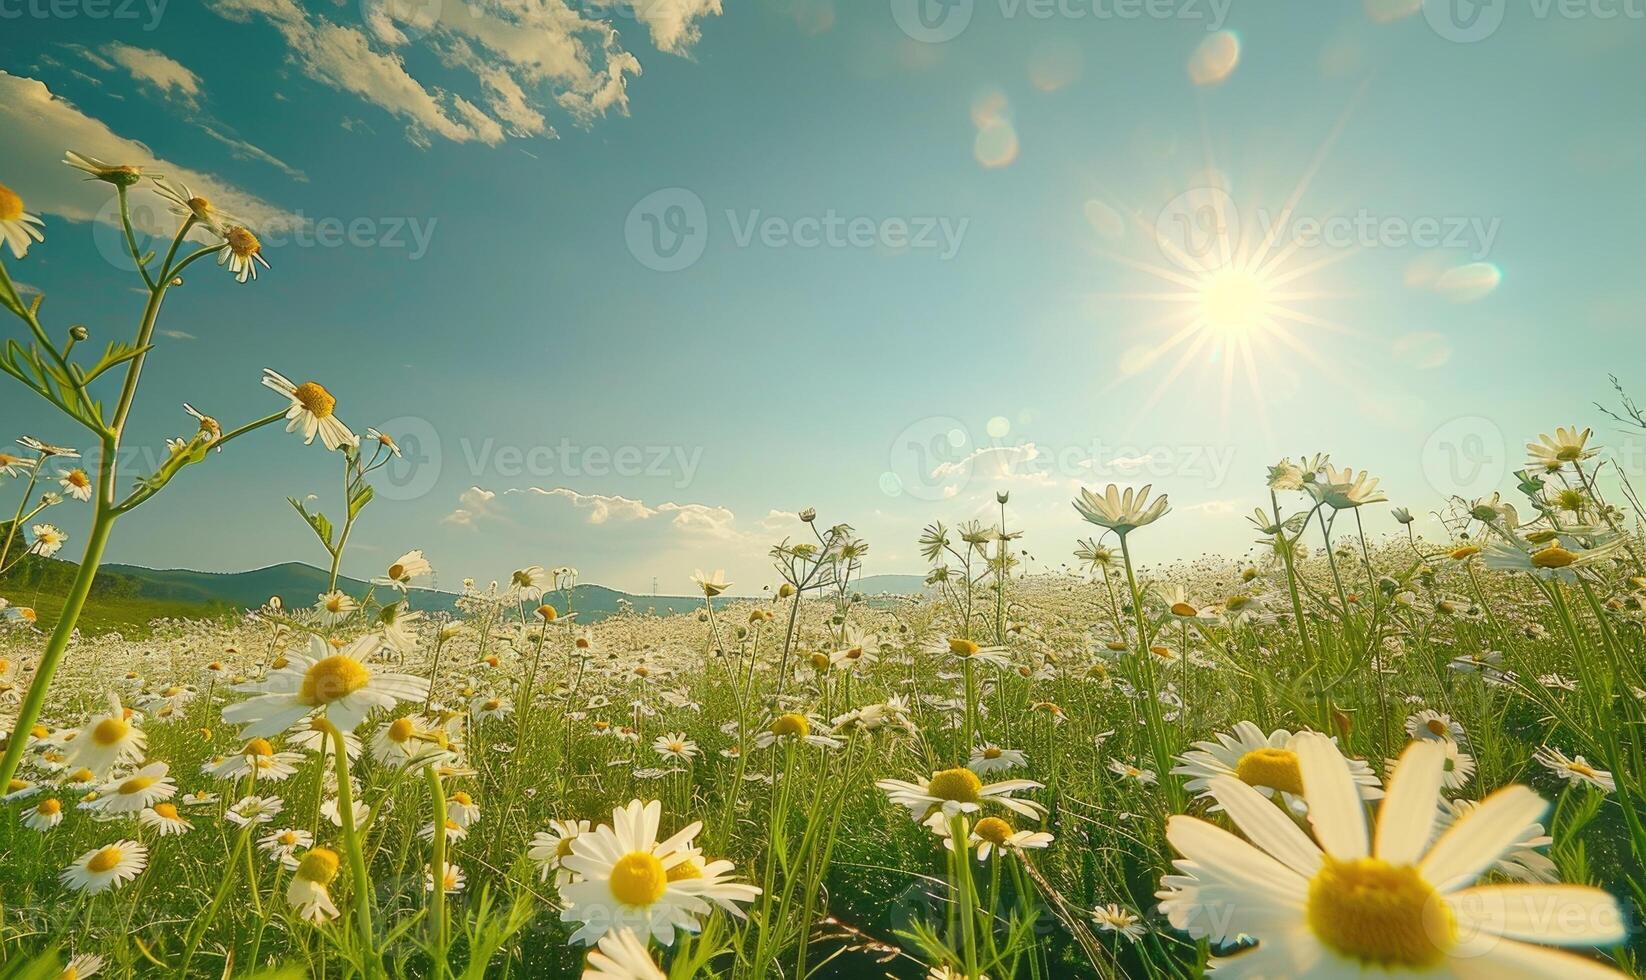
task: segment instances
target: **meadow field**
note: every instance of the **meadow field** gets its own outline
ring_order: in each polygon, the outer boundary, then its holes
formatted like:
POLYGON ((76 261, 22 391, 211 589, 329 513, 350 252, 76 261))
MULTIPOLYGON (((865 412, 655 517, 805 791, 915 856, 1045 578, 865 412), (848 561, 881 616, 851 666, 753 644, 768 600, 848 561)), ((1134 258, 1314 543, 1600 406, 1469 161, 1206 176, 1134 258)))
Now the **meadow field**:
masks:
MULTIPOLYGON (((1530 434, 1517 492, 1446 503, 1427 537, 1395 506, 1404 535, 1368 536, 1362 512, 1391 507, 1376 478, 1320 453, 1250 473, 1249 552, 1184 564, 1158 561, 1150 537, 1173 518, 1167 487, 1083 489, 1070 505, 1065 540, 1026 541, 1004 491, 990 520, 936 513, 916 543, 930 570, 920 595, 866 598, 854 589, 871 545, 838 516, 801 511, 805 535, 773 542, 765 582, 697 573, 698 613, 578 618, 575 554, 465 579, 456 614, 415 607, 434 571, 414 541, 360 590, 336 588, 352 527, 374 497, 373 475, 399 451, 393 432, 350 430, 330 390, 266 371, 272 414, 232 428, 197 410, 156 471, 126 480, 114 463, 163 301, 191 264, 210 257, 243 283, 260 269, 258 239, 201 199, 134 168, 69 154, 68 162, 124 203, 129 187, 153 180, 175 204, 180 230, 164 258, 132 252, 147 303, 135 335, 83 360, 84 328, 51 329, 0 264, 0 302, 23 327, 0 366, 41 399, 40 432, 85 430, 80 448, 23 436, 0 454, 0 488, 17 507, 0 538, 0 726, 6 737, 0 817, 0 976, 238 976, 952 978, 1442 976, 1496 978, 1639 975, 1638 907, 1646 895, 1646 576, 1638 501, 1593 429, 1580 424, 1530 434), (95 573, 116 521, 247 434, 285 422, 284 450, 327 454, 342 471, 345 499, 332 517, 295 498, 291 505, 330 561, 326 592, 279 596, 232 618, 161 619, 133 637, 98 625, 95 573), (7 574, 71 547, 82 557, 50 611, 8 594, 7 574), (88 541, 68 541, 53 513, 90 509, 88 541), (1063 571, 1026 573, 1023 553, 1068 553, 1063 571)), ((15 263, 40 244, 40 223, 0 187, 0 224, 15 263)), ((1609 428, 1646 428, 1625 395, 1609 428)))

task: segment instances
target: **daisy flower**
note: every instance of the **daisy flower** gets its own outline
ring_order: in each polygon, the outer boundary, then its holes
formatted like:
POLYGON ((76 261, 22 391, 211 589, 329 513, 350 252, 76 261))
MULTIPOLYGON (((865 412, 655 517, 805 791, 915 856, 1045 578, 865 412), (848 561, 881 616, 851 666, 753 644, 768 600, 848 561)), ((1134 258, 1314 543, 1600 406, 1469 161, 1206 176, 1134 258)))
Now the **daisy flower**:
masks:
MULTIPOLYGON (((1050 845, 1055 838, 1049 833, 1014 829, 1005 819, 989 816, 980 819, 970 829, 967 845, 974 850, 979 861, 986 861, 992 854, 1029 849, 1041 849, 1050 845)), ((944 846, 952 851, 953 843, 945 826, 939 833, 944 839, 944 846)))
POLYGON ((985 785, 975 772, 965 768, 954 768, 933 773, 929 781, 922 784, 893 779, 878 780, 875 785, 886 793, 891 802, 908 808, 914 820, 934 827, 960 814, 980 812, 984 803, 993 803, 1031 819, 1038 819, 1046 812, 1041 805, 1032 801, 1015 799, 1009 794, 1021 790, 1043 789, 1043 784, 1029 780, 1011 780, 985 785))
POLYGON ((1155 772, 1142 768, 1118 759, 1109 761, 1107 767, 1110 771, 1122 777, 1134 780, 1141 785, 1152 785, 1158 782, 1158 778, 1155 772))
POLYGON ((1162 882, 1161 909, 1174 927, 1217 945, 1248 941, 1256 944, 1233 956, 1213 960, 1211 969, 1246 977, 1357 976, 1616 976, 1595 961, 1535 945, 1610 945, 1623 941, 1626 932, 1618 903, 1604 891, 1580 886, 1476 885, 1481 875, 1547 810, 1547 802, 1524 786, 1511 786, 1496 793, 1435 838, 1445 747, 1433 742, 1413 742, 1404 752, 1371 834, 1352 770, 1330 739, 1306 732, 1294 742, 1305 787, 1313 839, 1248 785, 1231 776, 1215 776, 1209 789, 1246 839, 1191 816, 1176 815, 1167 822, 1167 838, 1182 856, 1162 882))
POLYGON ((540 880, 547 881, 552 872, 556 877, 556 888, 562 887, 573 878, 572 872, 561 867, 561 860, 571 854, 571 842, 579 836, 590 832, 591 826, 590 820, 572 821, 551 820, 549 832, 536 832, 526 856, 538 865, 540 880))
MULTIPOLYGON (((458 865, 447 862, 444 866, 441 878, 441 886, 444 893, 449 894, 455 894, 462 891, 466 883, 466 875, 458 865)), ((424 890, 431 892, 435 889, 435 878, 432 868, 424 872, 424 890)))
POLYGON ((1027 766, 1026 754, 1020 750, 1008 749, 990 744, 973 749, 967 767, 980 776, 1027 766))
POLYGON ((403 766, 411 760, 425 753, 432 727, 419 717, 405 716, 380 725, 372 740, 372 755, 379 763, 403 766))
POLYGON ((1351 468, 1339 468, 1329 465, 1324 468, 1322 480, 1308 483, 1308 491, 1324 504, 1334 510, 1354 509, 1365 505, 1388 501, 1387 495, 1378 489, 1379 479, 1373 478, 1365 471, 1357 472, 1351 468))
POLYGON ((60 881, 67 887, 90 894, 96 894, 117 887, 134 878, 145 869, 147 861, 147 848, 136 841, 123 840, 104 847, 85 852, 59 874, 60 881))
POLYGON ((706 574, 700 569, 694 572, 691 580, 702 592, 705 597, 715 597, 720 595, 730 588, 731 583, 726 580, 724 570, 720 569, 715 570, 712 575, 706 574))
POLYGON ((1114 933, 1132 941, 1136 941, 1148 933, 1139 916, 1117 904, 1111 903, 1092 911, 1091 921, 1102 931, 1114 933))
POLYGON ((667 975, 657 966, 645 944, 632 930, 626 928, 608 933, 600 939, 597 949, 588 955, 586 967, 581 980, 667 980, 667 975))
POLYGON ((32 469, 35 464, 35 460, 2 451, 0 451, 0 476, 9 477, 16 477, 32 469))
POLYGON ((844 743, 831 735, 827 726, 821 721, 799 713, 786 713, 776 716, 755 738, 755 746, 762 748, 767 748, 781 741, 786 742, 799 741, 822 748, 840 748, 844 743))
POLYGON ((107 182, 118 186, 129 187, 134 186, 145 176, 158 179, 161 175, 139 166, 110 164, 94 157, 70 150, 65 152, 65 157, 62 162, 89 175, 89 179, 107 182))
POLYGON ((86 768, 99 777, 105 775, 117 766, 137 761, 144 753, 147 743, 146 735, 130 722, 129 712, 122 707, 117 694, 109 692, 109 712, 91 718, 68 744, 67 766, 71 768, 86 768))
MULTIPOLYGON (((1301 773, 1294 742, 1309 732, 1295 734, 1280 728, 1267 735, 1249 720, 1236 723, 1232 733, 1218 733, 1214 741, 1195 741, 1192 750, 1179 757, 1179 765, 1172 769, 1172 775, 1190 776, 1184 787, 1202 797, 1211 797, 1210 786, 1214 779, 1225 776, 1238 779, 1268 798, 1279 792, 1290 809, 1301 814, 1306 806, 1301 773)), ((1364 760, 1347 760, 1362 800, 1380 799, 1383 794, 1377 775, 1364 760)))
POLYGON ((724 881, 717 876, 681 877, 670 872, 692 858, 686 849, 702 827, 696 822, 664 841, 656 840, 662 804, 634 800, 626 807, 612 810, 612 823, 572 838, 571 853, 561 859, 561 865, 576 877, 560 889, 565 906, 561 919, 579 924, 570 942, 589 944, 612 930, 628 928, 647 934, 664 945, 672 944, 676 930, 695 933, 700 927, 697 917, 709 914, 711 902, 747 902, 760 893, 754 886, 724 881))
POLYGON ((50 557, 56 554, 68 540, 68 536, 54 525, 43 523, 32 525, 31 530, 33 538, 32 547, 33 552, 43 557, 50 557))
POLYGON ((506 718, 512 711, 512 705, 507 698, 478 695, 470 701, 471 711, 475 718, 481 721, 506 718))
POLYGON ((314 609, 325 626, 335 626, 345 621, 358 609, 358 605, 353 598, 339 590, 319 595, 314 609))
POLYGON ((176 805, 169 802, 162 802, 142 811, 139 815, 139 821, 142 825, 154 829, 160 836, 180 835, 192 829, 192 823, 180 815, 176 805))
POLYGON ((354 433, 334 415, 336 398, 321 385, 311 381, 298 385, 271 369, 265 369, 262 384, 289 399, 291 404, 285 416, 289 420, 286 432, 301 430, 306 444, 312 444, 317 434, 328 450, 334 451, 357 444, 358 440, 354 433))
POLYGON ((1405 730, 1410 738, 1420 740, 1450 740, 1466 747, 1468 743, 1467 736, 1462 726, 1446 714, 1429 709, 1425 709, 1409 715, 1404 724, 1405 730))
POLYGON ((283 800, 273 797, 247 796, 236 802, 225 811, 224 818, 242 828, 253 825, 270 823, 284 808, 283 800))
POLYGON ((32 242, 43 242, 43 222, 36 216, 25 211, 23 202, 19 195, 5 185, 0 184, 0 242, 8 246, 17 260, 24 258, 32 242))
POLYGON ((662 757, 669 760, 690 762, 700 751, 695 741, 689 740, 681 731, 658 736, 652 744, 653 750, 662 757))
POLYGON ((1534 752, 1535 759, 1556 775, 1574 785, 1587 784, 1609 793, 1616 789, 1615 779, 1610 771, 1599 769, 1589 764, 1582 755, 1569 758, 1560 750, 1544 745, 1534 752))
POLYGON ((20 818, 23 825, 32 830, 43 833, 58 826, 63 818, 63 807, 61 801, 55 798, 45 798, 29 808, 22 811, 20 818))
POLYGON ((540 565, 531 565, 511 573, 511 587, 518 590, 522 597, 533 600, 540 598, 545 587, 549 585, 549 573, 540 565))
POLYGON ((206 763, 202 769, 205 774, 218 779, 232 781, 253 773, 258 780, 281 781, 296 773, 296 766, 303 761, 303 754, 295 752, 276 752, 270 742, 263 738, 252 738, 247 741, 239 753, 206 763))
POLYGON ((285 828, 273 832, 260 838, 257 843, 258 849, 269 856, 271 860, 293 870, 300 864, 295 856, 296 851, 309 848, 313 842, 313 834, 306 830, 285 828))
POLYGON ((267 738, 312 715, 319 715, 340 731, 353 731, 373 709, 390 709, 398 702, 425 698, 429 687, 429 680, 408 674, 383 671, 368 666, 366 662, 381 641, 368 634, 338 651, 318 636, 312 639, 309 654, 288 653, 285 666, 271 670, 259 681, 238 685, 235 689, 259 695, 224 708, 221 715, 228 724, 244 724, 246 736, 267 738))
POLYGON ((221 235, 225 223, 233 223, 233 219, 217 210, 207 198, 194 194, 186 183, 174 183, 164 178, 156 178, 155 183, 157 193, 171 204, 171 212, 178 217, 191 218, 221 235))
POLYGON ((1586 446, 1593 429, 1586 428, 1580 431, 1574 426, 1557 428, 1553 437, 1545 433, 1539 435, 1537 441, 1526 444, 1529 466, 1551 473, 1558 472, 1566 463, 1577 463, 1592 457, 1599 450, 1586 446))
POLYGON ((426 559, 422 550, 413 550, 405 554, 389 565, 385 576, 373 580, 373 584, 397 589, 402 592, 406 591, 414 580, 432 573, 432 566, 426 559))
POLYGON ((985 663, 1000 669, 1008 669, 1011 665, 1010 656, 1006 649, 1000 646, 983 646, 971 640, 960 637, 941 637, 926 644, 922 649, 928 654, 935 656, 951 656, 962 662, 985 663))
POLYGON ((462 791, 455 791, 446 801, 448 817, 462 828, 468 828, 479 821, 481 813, 480 808, 474 802, 469 793, 462 791))
POLYGON ((261 264, 265 268, 271 267, 262 254, 262 246, 255 234, 242 225, 234 225, 221 230, 224 243, 218 253, 218 264, 227 268, 240 284, 258 278, 257 265, 261 264))
POLYGON ((127 775, 107 782, 98 788, 96 798, 92 802, 94 808, 102 813, 115 814, 135 813, 173 796, 177 789, 175 782, 167 773, 170 766, 164 762, 154 762, 127 775))
POLYGON ((58 974, 56 980, 85 980, 99 972, 104 963, 103 957, 95 954, 78 954, 71 957, 62 972, 58 974))
POLYGON ((1113 530, 1123 537, 1135 529, 1153 523, 1169 511, 1168 495, 1163 494, 1149 504, 1152 485, 1146 485, 1140 490, 1126 489, 1123 495, 1116 484, 1109 484, 1101 497, 1082 487, 1079 497, 1074 501, 1074 507, 1087 522, 1113 530))
MULTIPOLYGON (((1554 839, 1546 833, 1542 822, 1528 824, 1516 839, 1500 853, 1491 869, 1511 879, 1524 882, 1551 883, 1559 881, 1559 872, 1554 862, 1541 851, 1552 845, 1554 839)), ((1464 800, 1443 801, 1436 828, 1443 832, 1482 805, 1480 801, 1464 800)))
POLYGON ((329 894, 329 887, 339 871, 339 858, 335 852, 323 847, 317 847, 306 851, 298 861, 287 891, 287 902, 297 910, 299 917, 314 923, 337 917, 339 913, 329 894))
POLYGON ((74 468, 65 472, 59 480, 59 484, 67 495, 80 502, 85 502, 90 500, 95 489, 94 482, 83 468, 74 468))

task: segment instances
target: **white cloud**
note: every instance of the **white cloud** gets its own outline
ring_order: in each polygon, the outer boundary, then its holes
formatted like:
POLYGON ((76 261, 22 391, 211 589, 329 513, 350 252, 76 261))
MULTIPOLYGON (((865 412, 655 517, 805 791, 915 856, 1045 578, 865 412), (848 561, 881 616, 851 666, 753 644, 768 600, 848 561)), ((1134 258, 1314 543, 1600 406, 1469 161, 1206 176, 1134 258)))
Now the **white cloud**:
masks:
POLYGON ((660 51, 682 54, 700 39, 700 28, 697 22, 703 17, 723 14, 721 0, 632 0, 630 5, 636 19, 645 24, 650 31, 653 43, 660 51))
MULTIPOLYGON (((113 162, 146 166, 187 185, 228 213, 239 215, 255 228, 281 231, 300 225, 301 219, 213 175, 161 158, 144 144, 121 135, 66 100, 53 95, 43 82, 0 72, 0 158, 6 161, 7 183, 21 194, 30 210, 78 221, 116 222, 115 195, 107 184, 87 180, 60 162, 65 148, 113 162)), ((134 222, 145 232, 174 231, 167 205, 146 182, 132 189, 130 196, 134 222)))
POLYGON ((443 519, 441 523, 448 523, 460 526, 472 527, 480 520, 491 515, 491 504, 497 495, 493 492, 477 486, 472 486, 459 496, 459 507, 443 519))
POLYGON ((582 494, 567 488, 556 488, 549 490, 533 487, 525 490, 509 490, 508 494, 523 493, 563 498, 571 502, 574 507, 589 511, 587 521, 591 524, 604 524, 614 520, 621 522, 647 519, 656 515, 656 511, 648 507, 641 501, 620 496, 610 496, 595 494, 582 494))
POLYGON ((135 81, 151 85, 165 95, 191 107, 197 105, 201 90, 200 78, 185 66, 161 52, 140 48, 114 41, 101 49, 102 53, 130 74, 135 81))

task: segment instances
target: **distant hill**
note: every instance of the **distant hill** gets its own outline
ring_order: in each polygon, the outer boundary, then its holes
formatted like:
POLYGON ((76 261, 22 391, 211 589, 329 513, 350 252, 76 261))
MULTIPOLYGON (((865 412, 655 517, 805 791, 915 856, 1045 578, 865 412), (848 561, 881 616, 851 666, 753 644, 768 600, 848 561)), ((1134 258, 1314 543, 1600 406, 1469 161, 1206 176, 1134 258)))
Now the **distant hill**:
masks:
MULTIPOLYGON (((242 572, 223 573, 176 569, 155 569, 112 562, 101 567, 81 627, 95 633, 110 630, 137 631, 156 618, 205 618, 237 614, 263 605, 273 596, 279 596, 291 607, 307 606, 326 589, 328 573, 305 563, 290 562, 242 572)), ((50 628, 77 567, 72 562, 30 558, 0 582, 0 596, 17 605, 31 605, 38 611, 41 628, 50 628)), ((576 585, 570 605, 581 621, 596 621, 617 613, 624 602, 638 612, 666 615, 697 610, 703 601, 695 596, 640 596, 594 584, 576 585)), ((917 594, 926 589, 921 575, 874 575, 859 580, 852 590, 870 596, 917 594)), ((457 594, 433 589, 413 589, 409 592, 413 608, 432 613, 456 611, 457 594)), ((372 587, 365 581, 340 576, 337 587, 353 596, 362 596, 372 587)), ((716 602, 736 601, 730 595, 716 602)))

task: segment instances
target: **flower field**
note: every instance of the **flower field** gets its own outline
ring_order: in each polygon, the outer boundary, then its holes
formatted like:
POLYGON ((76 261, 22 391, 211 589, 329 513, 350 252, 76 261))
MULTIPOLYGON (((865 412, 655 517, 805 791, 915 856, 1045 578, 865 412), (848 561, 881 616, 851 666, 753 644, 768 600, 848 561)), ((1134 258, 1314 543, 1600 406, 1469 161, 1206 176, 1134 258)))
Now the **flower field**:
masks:
MULTIPOLYGON (((164 300, 190 265, 207 258, 244 284, 268 269, 255 235, 205 200, 152 174, 70 153, 67 162, 123 203, 130 186, 158 181, 181 228, 165 255, 132 255, 146 302, 136 333, 92 358, 0 269, 0 302, 22 328, 0 367, 42 399, 39 431, 84 439, 64 446, 25 434, 0 455, 0 486, 16 508, 0 547, 0 715, 5 741, 0 832, 0 949, 5 976, 832 977, 946 978, 1447 976, 1485 978, 1639 975, 1638 906, 1646 896, 1646 574, 1636 501, 1591 428, 1561 427, 1528 442, 1517 495, 1449 501, 1434 539, 1396 508, 1406 534, 1373 539, 1361 513, 1391 505, 1374 478, 1319 454, 1250 474, 1252 551, 1223 560, 1159 562, 1150 536, 1173 518, 1167 487, 1086 489, 1068 508, 1066 541, 1026 541, 1002 492, 996 518, 932 522, 916 542, 929 570, 921 595, 864 597, 856 587, 869 546, 851 527, 802 511, 806 535, 773 543, 766 582, 696 575, 697 615, 579 617, 571 566, 468 571, 456 614, 419 609, 409 595, 434 573, 415 540, 359 594, 285 595, 230 620, 161 620, 141 639, 75 630, 118 519, 254 432, 283 451, 326 454, 344 474, 339 516, 291 502, 327 557, 333 586, 378 469, 400 452, 393 433, 347 426, 347 393, 267 370, 270 415, 234 427, 181 403, 189 427, 154 473, 117 474, 114 462, 164 300), (48 634, 5 576, 27 563, 80 553, 78 573, 48 634), (1025 573, 1020 558, 1025 547, 1073 556, 1063 573, 1025 573), (92 511, 89 541, 72 540, 50 518, 57 507, 92 511)), ((25 201, 0 187, 0 231, 12 270, 46 246, 25 201)), ((1626 398, 1615 421, 1646 428, 1626 398)))

